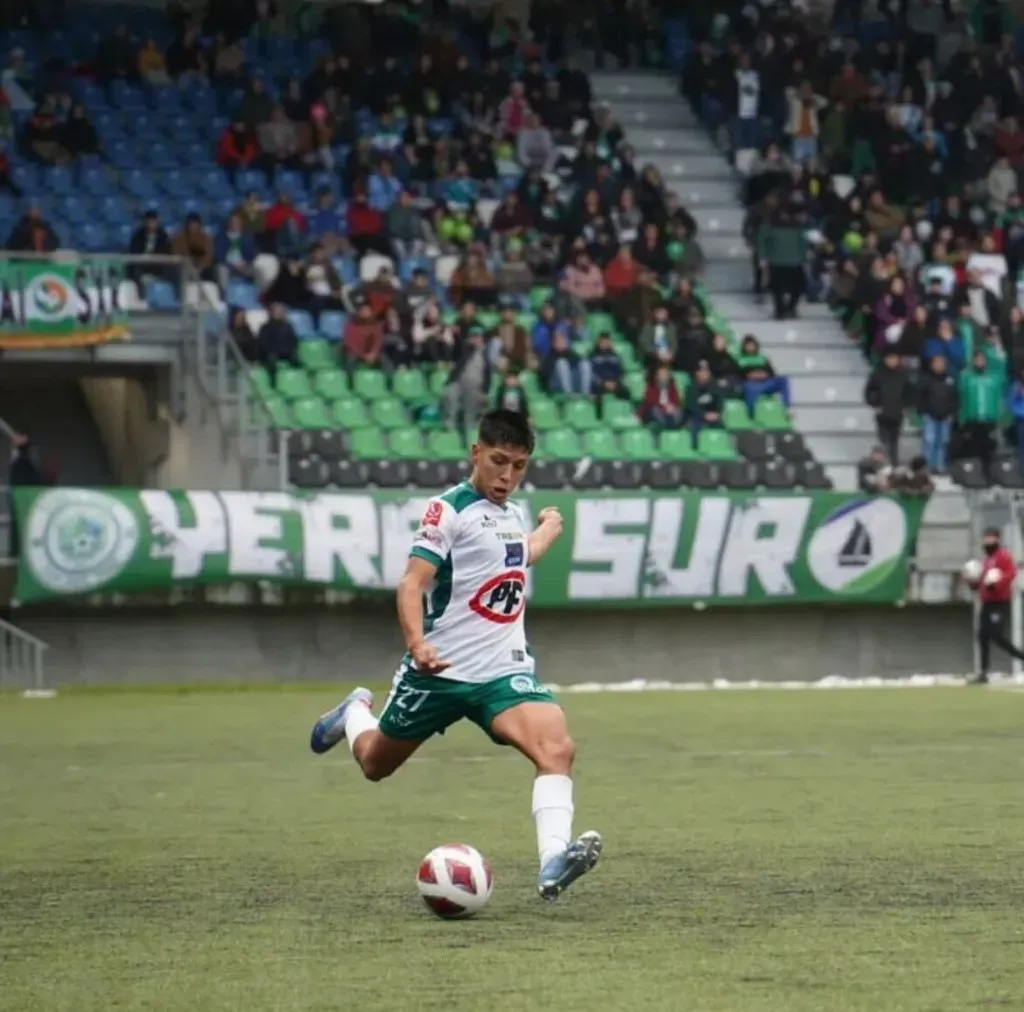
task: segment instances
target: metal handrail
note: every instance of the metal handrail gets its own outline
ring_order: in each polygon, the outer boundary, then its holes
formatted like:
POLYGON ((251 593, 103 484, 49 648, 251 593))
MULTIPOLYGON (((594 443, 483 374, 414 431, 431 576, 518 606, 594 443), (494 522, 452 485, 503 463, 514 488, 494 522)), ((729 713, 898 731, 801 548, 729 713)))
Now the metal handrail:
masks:
POLYGON ((48 644, 7 621, 0 618, 0 687, 10 678, 24 688, 26 680, 31 680, 31 688, 38 693, 45 690, 43 667, 48 644))

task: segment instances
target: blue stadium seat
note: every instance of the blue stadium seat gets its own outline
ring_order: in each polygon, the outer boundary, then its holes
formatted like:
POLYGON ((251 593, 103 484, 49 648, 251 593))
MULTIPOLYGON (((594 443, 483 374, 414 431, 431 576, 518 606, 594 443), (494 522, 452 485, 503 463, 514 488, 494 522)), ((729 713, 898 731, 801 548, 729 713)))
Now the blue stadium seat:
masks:
POLYGON ((259 294, 255 285, 250 284, 236 280, 232 280, 228 282, 225 300, 227 304, 244 309, 253 309, 260 308, 259 294))
POLYGON ((74 178, 70 169, 64 166, 50 166, 43 169, 42 174, 42 184, 49 192, 59 195, 71 195, 76 193, 77 189, 74 178))
POLYGON ((342 280, 344 284, 356 284, 359 280, 358 268, 353 260, 347 257, 337 256, 332 259, 332 264, 342 280))
POLYGON ((334 341, 340 341, 347 321, 347 315, 343 312, 328 311, 321 314, 318 330, 319 336, 334 341))
POLYGON ((89 252, 102 252, 111 250, 112 244, 102 226, 93 222, 86 222, 75 229, 74 234, 79 237, 82 246, 89 252))
POLYGON ((308 312, 301 310, 289 310, 287 314, 288 319, 295 331, 297 337, 301 340, 313 338, 317 336, 316 328, 314 328, 312 318, 308 312))
POLYGON ((73 195, 68 195, 61 200, 58 213, 72 225, 78 225, 95 220, 95 208, 83 198, 73 195))
POLYGON ((176 290, 170 283, 151 278, 147 278, 145 282, 145 298, 151 309, 159 311, 175 311, 179 309, 180 305, 176 290))

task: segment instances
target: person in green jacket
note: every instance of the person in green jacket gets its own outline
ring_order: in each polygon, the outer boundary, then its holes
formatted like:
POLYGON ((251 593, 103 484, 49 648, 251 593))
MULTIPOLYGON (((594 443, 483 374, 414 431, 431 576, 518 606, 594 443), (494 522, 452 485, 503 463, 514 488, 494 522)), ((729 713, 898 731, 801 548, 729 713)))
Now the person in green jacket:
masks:
POLYGON ((757 249, 762 268, 769 272, 769 286, 773 295, 775 319, 796 318, 798 301, 805 291, 805 266, 807 258, 807 241, 805 237, 805 226, 783 207, 774 219, 762 224, 757 235, 757 249))
POLYGON ((984 351, 978 349, 972 357, 970 367, 964 370, 959 379, 959 396, 960 400, 959 417, 965 440, 964 447, 968 455, 979 458, 987 467, 994 448, 994 434, 1003 411, 1006 383, 1005 372, 995 371, 990 368, 984 351))

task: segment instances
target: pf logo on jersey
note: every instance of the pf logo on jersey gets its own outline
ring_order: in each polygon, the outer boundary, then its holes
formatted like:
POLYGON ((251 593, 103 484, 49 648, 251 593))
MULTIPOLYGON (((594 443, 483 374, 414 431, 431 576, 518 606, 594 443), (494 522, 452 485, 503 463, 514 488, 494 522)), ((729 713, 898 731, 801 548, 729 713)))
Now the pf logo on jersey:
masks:
POLYGON ((440 502, 436 501, 430 501, 422 519, 422 526, 427 527, 438 527, 442 518, 442 506, 440 502))
POLYGON ((492 622, 504 624, 516 621, 523 611, 526 601, 526 576, 522 570, 510 570, 486 581, 478 590, 469 603, 469 607, 479 616, 492 622))

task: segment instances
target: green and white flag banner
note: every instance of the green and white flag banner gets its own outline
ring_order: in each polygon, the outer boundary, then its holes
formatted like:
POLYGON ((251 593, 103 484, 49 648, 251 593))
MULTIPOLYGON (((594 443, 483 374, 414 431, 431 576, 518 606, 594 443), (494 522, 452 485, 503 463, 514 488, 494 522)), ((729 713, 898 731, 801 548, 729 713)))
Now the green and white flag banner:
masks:
MULTIPOLYGON (((600 494, 527 493, 518 498, 531 516, 547 505, 559 507, 566 521, 563 535, 531 576, 529 591, 533 607, 632 606, 852 602, 898 602, 905 594, 908 563, 926 501, 920 499, 821 492, 796 494, 627 492, 600 494)), ((22 548, 16 598, 23 604, 97 592, 122 594, 263 581, 357 593, 394 589, 405 565, 411 537, 426 507, 427 494, 385 491, 343 493, 233 492, 52 488, 13 491, 22 548)))

